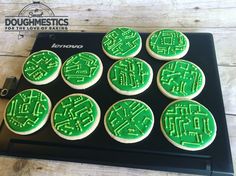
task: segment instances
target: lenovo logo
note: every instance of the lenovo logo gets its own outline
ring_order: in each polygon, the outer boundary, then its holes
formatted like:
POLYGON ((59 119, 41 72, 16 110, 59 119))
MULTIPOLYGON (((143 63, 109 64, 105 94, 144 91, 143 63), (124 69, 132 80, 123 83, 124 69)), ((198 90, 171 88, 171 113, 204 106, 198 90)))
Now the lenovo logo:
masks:
POLYGON ((62 48, 75 49, 79 49, 83 48, 83 45, 69 45, 59 44, 53 43, 51 47, 52 48, 62 48))

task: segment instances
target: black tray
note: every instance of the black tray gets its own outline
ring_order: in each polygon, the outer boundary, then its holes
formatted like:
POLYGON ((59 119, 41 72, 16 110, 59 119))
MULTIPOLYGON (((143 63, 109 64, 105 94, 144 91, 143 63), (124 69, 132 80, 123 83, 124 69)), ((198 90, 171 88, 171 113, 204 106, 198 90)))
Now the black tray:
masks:
POLYGON ((17 92, 29 88, 36 88, 45 92, 50 98, 53 105, 62 98, 72 93, 79 92, 87 94, 93 97, 98 103, 101 109, 101 113, 102 117, 98 127, 92 134, 83 140, 73 141, 68 141, 61 138, 55 134, 50 125, 49 120, 44 127, 34 134, 26 136, 15 135, 7 129, 4 123, 0 127, 0 153, 4 155, 8 155, 28 157, 93 163, 159 170, 191 173, 211 175, 233 175, 233 167, 225 115, 215 53, 213 38, 211 34, 207 33, 188 33, 186 34, 190 41, 190 50, 184 58, 195 63, 204 71, 206 78, 206 84, 201 94, 195 99, 210 109, 215 118, 218 130, 216 138, 212 144, 204 150, 192 152, 179 149, 174 146, 165 139, 160 129, 160 116, 165 107, 172 101, 161 94, 157 87, 156 80, 157 71, 165 62, 156 60, 148 55, 144 46, 148 34, 142 32, 143 47, 141 52, 136 56, 145 60, 152 66, 154 73, 154 78, 150 87, 144 93, 131 97, 139 99, 147 103, 153 110, 155 117, 155 122, 154 127, 150 135, 141 142, 133 144, 122 144, 112 139, 105 130, 103 123, 104 112, 116 101, 130 97, 119 94, 112 90, 108 84, 106 75, 109 67, 115 62, 109 58, 102 52, 101 43, 104 33, 40 33, 35 42, 32 52, 44 49, 52 50, 60 56, 63 62, 70 56, 78 52, 85 51, 95 52, 101 59, 103 63, 104 69, 103 75, 97 84, 85 90, 75 90, 66 85, 60 76, 54 81, 46 85, 40 86, 33 85, 27 82, 22 75, 18 85, 17 92), (67 45, 63 48, 54 48, 50 47, 54 44, 67 45), (83 45, 83 47, 71 48, 68 45, 83 45))

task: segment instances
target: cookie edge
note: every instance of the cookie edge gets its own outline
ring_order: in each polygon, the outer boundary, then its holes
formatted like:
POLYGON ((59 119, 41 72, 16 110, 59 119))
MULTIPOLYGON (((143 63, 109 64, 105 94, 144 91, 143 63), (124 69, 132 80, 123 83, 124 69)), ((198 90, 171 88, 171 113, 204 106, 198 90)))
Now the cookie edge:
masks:
POLYGON ((190 61, 181 59, 179 60, 173 60, 168 62, 161 66, 159 70, 158 71, 156 79, 157 83, 157 85, 161 93, 167 97, 171 99, 175 99, 174 100, 178 99, 185 100, 189 100, 194 98, 198 96, 203 90, 205 86, 206 80, 205 74, 204 73, 200 67, 194 63, 190 61), (177 96, 173 95, 164 89, 160 82, 160 73, 162 69, 163 69, 165 65, 169 64, 170 62, 174 62, 177 61, 182 61, 187 62, 193 65, 201 72, 202 76, 202 82, 203 82, 201 87, 198 91, 193 94, 186 96, 177 96))
POLYGON ((101 117, 101 111, 99 106, 95 100, 90 96, 82 93, 74 93, 66 96, 59 100, 53 108, 51 113, 51 117, 50 122, 51 122, 51 126, 53 130, 56 134, 57 135, 62 138, 66 140, 79 140, 83 139, 87 137, 95 131, 99 124, 101 117), (95 105, 98 112, 97 113, 96 119, 94 123, 90 129, 84 133, 80 135, 76 136, 67 136, 63 134, 56 130, 56 127, 55 129, 53 120, 54 114, 54 112, 56 108, 61 102, 62 101, 71 96, 84 96, 93 101, 95 105))
POLYGON ((53 81, 59 76, 62 64, 61 58, 54 52, 50 50, 42 50, 34 52, 27 57, 23 64, 22 69, 22 74, 25 79, 32 84, 37 85, 44 85, 52 82, 53 81), (25 76, 24 70, 24 66, 30 57, 34 54, 36 54, 40 52, 50 52, 54 54, 58 57, 59 63, 59 65, 56 71, 48 78, 44 80, 40 81, 33 81, 29 79, 25 76))
POLYGON ((76 54, 73 54, 76 55, 80 53, 88 53, 94 55, 98 60, 100 67, 98 72, 94 79, 87 83, 81 85, 77 85, 73 84, 66 79, 63 74, 63 68, 65 64, 73 55, 68 58, 63 64, 61 68, 61 76, 64 82, 70 87, 77 90, 83 90, 88 88, 94 85, 101 79, 103 72, 103 64, 100 58, 95 54, 91 52, 80 52, 76 54))
POLYGON ((130 96, 137 95, 143 93, 151 86, 153 79, 153 71, 151 66, 145 61, 139 58, 125 58, 128 59, 136 59, 140 60, 140 61, 145 63, 148 67, 150 71, 150 76, 149 80, 146 85, 147 86, 145 86, 141 89, 136 90, 132 91, 125 91, 120 89, 113 85, 112 81, 110 79, 110 72, 112 68, 115 64, 119 62, 119 60, 112 64, 109 69, 107 73, 107 79, 110 86, 113 90, 119 94, 124 95, 130 96))
POLYGON ((104 35, 102 39, 102 43, 101 46, 102 44, 102 49, 103 51, 106 55, 107 56, 112 59, 115 60, 119 60, 127 58, 134 57, 137 55, 138 55, 142 48, 142 39, 139 33, 139 32, 132 28, 128 27, 117 27, 113 29, 108 32, 104 35), (138 49, 132 54, 128 56, 122 57, 117 56, 109 54, 105 49, 103 45, 103 40, 106 35, 112 31, 116 29, 117 29, 119 28, 127 28, 132 30, 138 33, 138 34, 140 41, 140 45, 138 49))
POLYGON ((168 137, 168 136, 165 131, 163 127, 162 122, 163 115, 167 108, 171 105, 177 102, 182 101, 184 101, 182 100, 176 100, 168 104, 164 110, 163 111, 161 115, 160 121, 160 125, 162 133, 167 140, 168 141, 173 145, 178 148, 183 150, 192 151, 199 151, 204 149, 211 145, 214 141, 216 137, 217 133, 217 127, 215 119, 213 115, 209 109, 207 108, 202 104, 194 100, 185 100, 186 101, 191 101, 201 105, 202 106, 209 111, 213 119, 214 124, 215 128, 214 136, 211 139, 211 140, 201 147, 197 148, 192 148, 183 146, 177 143, 168 137))
POLYGON ((190 43, 189 40, 185 34, 179 31, 175 30, 173 30, 182 34, 186 40, 187 44, 186 49, 184 50, 185 51, 175 56, 170 56, 172 57, 166 56, 164 56, 157 54, 150 49, 149 45, 149 41, 151 37, 154 33, 162 30, 166 30, 167 29, 162 29, 160 30, 156 30, 154 31, 150 34, 149 35, 146 40, 146 49, 149 55, 154 58, 159 60, 166 61, 176 60, 181 58, 185 56, 188 52, 190 47, 190 43))
POLYGON ((49 118, 52 107, 52 104, 50 98, 42 91, 38 89, 26 89, 18 93, 9 100, 4 110, 4 122, 7 128, 12 132, 19 135, 29 135, 34 133, 38 131, 45 125, 49 118), (8 124, 6 117, 6 110, 8 106, 12 100, 14 98, 20 93, 25 91, 29 91, 27 90, 34 90, 39 92, 43 94, 47 98, 48 102, 48 112, 44 120, 36 127, 26 132, 18 132, 12 129, 11 128, 8 124))
POLYGON ((104 123, 105 129, 109 136, 116 141, 121 142, 119 143, 130 144, 140 142, 149 136, 153 129, 155 121, 154 114, 150 106, 149 106, 144 102, 140 100, 131 98, 132 99, 127 98, 129 99, 124 99, 117 101, 110 106, 107 110, 104 116, 104 123), (142 136, 136 139, 126 139, 118 137, 112 134, 109 129, 106 123, 107 115, 112 107, 116 104, 123 101, 127 101, 126 100, 136 101, 143 104, 149 108, 151 112, 153 121, 152 125, 146 133, 142 136))

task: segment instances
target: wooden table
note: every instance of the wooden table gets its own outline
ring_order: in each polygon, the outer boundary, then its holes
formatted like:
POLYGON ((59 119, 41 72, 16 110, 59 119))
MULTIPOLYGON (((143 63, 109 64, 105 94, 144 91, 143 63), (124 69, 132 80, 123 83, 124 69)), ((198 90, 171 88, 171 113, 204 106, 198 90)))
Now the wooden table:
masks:
MULTIPOLYGON (((129 26, 134 28, 141 32, 150 32, 162 28, 171 28, 186 32, 213 32, 214 38, 223 95, 232 152, 235 170, 236 168, 236 68, 236 46, 234 45, 236 40, 236 0, 210 0, 206 1, 202 0, 163 0, 159 1, 155 0, 150 0, 144 1, 140 0, 134 1, 123 0, 111 1, 99 0, 93 1, 89 0, 71 1, 69 4, 62 0, 58 0, 52 1, 46 0, 42 2, 51 8, 56 15, 69 15, 69 31, 86 32, 106 32, 117 26, 129 26)), ((103 175, 178 175, 173 173, 136 169, 77 163, 54 161, 31 159, 25 159, 12 157, 0 156, 0 176, 23 175, 58 175, 94 175, 98 176, 103 175)), ((20 77, 22 64, 30 52, 36 36, 35 32, 25 34, 24 38, 18 40, 16 32, 4 32, 4 18, 8 15, 18 15, 19 11, 26 5, 33 1, 25 0, 20 1, 14 0, 9 1, 5 0, 0 0, 0 19, 1 23, 0 38, 0 86, 2 86, 6 77, 12 75, 20 77)), ((0 117, 2 118, 3 111, 8 101, 0 99, 0 117)))

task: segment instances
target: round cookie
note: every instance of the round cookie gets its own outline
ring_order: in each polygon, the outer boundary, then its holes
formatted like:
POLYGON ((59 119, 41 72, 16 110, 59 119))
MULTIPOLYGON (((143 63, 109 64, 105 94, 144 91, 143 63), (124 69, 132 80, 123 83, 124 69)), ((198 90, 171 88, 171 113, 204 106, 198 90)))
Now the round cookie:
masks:
POLYGON ((167 140, 175 146, 181 149, 192 151, 202 150, 210 145, 214 140, 216 136, 217 127, 213 116, 209 110, 198 102, 191 100, 176 100, 168 105, 162 114, 160 121, 162 131, 167 140))
POLYGON ((92 133, 95 130, 99 123, 100 119, 100 109, 98 105, 94 99, 87 95, 83 94, 72 94, 70 95, 65 97, 58 102, 53 109, 51 116, 51 124, 53 129, 57 135, 65 139, 70 140, 77 140, 82 139, 86 137, 92 133))
POLYGON ((117 102, 110 107, 107 111, 105 115, 104 122, 105 128, 109 135, 114 139, 119 142, 124 143, 135 143, 140 141, 147 137, 150 133, 153 127, 154 123, 154 116, 152 111, 150 107, 142 101, 134 99, 126 99, 117 102))
POLYGON ((85 89, 93 85, 101 78, 103 70, 103 66, 101 61, 99 57, 96 55, 90 52, 82 52, 74 55, 68 58, 65 62, 62 67, 61 72, 62 77, 66 84, 75 89, 85 89))
POLYGON ((40 50, 42 51, 35 52, 30 55, 26 60, 23 65, 22 72, 26 80, 33 84, 38 85, 42 85, 47 84, 51 82, 56 79, 60 72, 61 64, 61 60, 57 54, 51 51, 47 50, 40 50))
POLYGON ((102 48, 105 54, 112 59, 121 59, 125 58, 132 57, 136 56, 140 51, 142 47, 142 41, 140 36, 139 33, 131 28, 125 27, 118 27, 109 32, 103 37, 102 42, 102 48))
POLYGON ((109 84, 112 88, 112 89, 121 94, 126 95, 136 95, 143 92, 151 85, 153 77, 153 73, 152 69, 148 63, 138 58, 127 58, 115 62, 110 68, 108 72, 107 77, 109 84))
POLYGON ((182 33, 181 32, 169 29, 162 29, 164 30, 159 30, 155 31, 149 35, 146 41, 146 48, 148 53, 153 57, 160 60, 170 60, 177 59, 181 58, 186 55, 189 49, 189 41, 187 37, 182 33))
POLYGON ((4 120, 7 128, 16 134, 25 135, 31 134, 39 130, 47 121, 51 108, 51 102, 47 95, 41 91, 36 89, 27 89, 15 95, 8 103, 5 110, 4 115, 4 120))
POLYGON ((176 60, 165 63, 159 70, 157 76, 157 83, 158 87, 163 94, 170 98, 175 99, 191 99, 199 95, 203 89, 205 84, 205 77, 203 72, 198 66, 193 63, 189 61, 183 60, 176 60))

